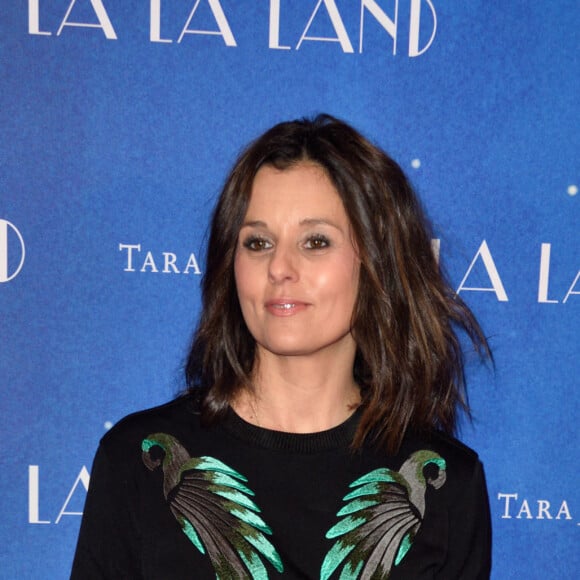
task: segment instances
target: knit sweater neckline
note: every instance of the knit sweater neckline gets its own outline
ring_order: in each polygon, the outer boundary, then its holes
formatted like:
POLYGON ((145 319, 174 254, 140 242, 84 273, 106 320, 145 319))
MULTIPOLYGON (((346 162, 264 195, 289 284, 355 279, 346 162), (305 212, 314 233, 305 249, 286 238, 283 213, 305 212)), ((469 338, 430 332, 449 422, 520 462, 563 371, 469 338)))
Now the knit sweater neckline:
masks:
POLYGON ((268 429, 251 424, 240 417, 234 410, 230 408, 223 424, 224 428, 231 434, 251 445, 277 451, 300 453, 313 453, 348 447, 352 442, 360 417, 361 412, 360 407, 341 424, 327 430, 311 433, 292 433, 268 429))

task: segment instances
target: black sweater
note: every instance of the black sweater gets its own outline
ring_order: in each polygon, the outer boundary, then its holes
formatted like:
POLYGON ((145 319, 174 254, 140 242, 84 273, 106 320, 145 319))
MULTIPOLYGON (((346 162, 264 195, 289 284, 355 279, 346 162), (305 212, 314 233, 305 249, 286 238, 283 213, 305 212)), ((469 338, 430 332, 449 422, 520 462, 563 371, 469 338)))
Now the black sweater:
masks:
POLYGON ((341 426, 315 434, 292 434, 267 430, 246 423, 232 411, 222 423, 212 428, 203 428, 191 398, 185 397, 160 407, 131 415, 120 422, 103 437, 94 462, 71 578, 75 580, 135 578, 154 579, 272 578, 305 579, 363 578, 468 580, 489 578, 491 540, 489 508, 483 470, 476 454, 458 441, 437 432, 426 438, 407 435, 397 456, 367 448, 355 453, 348 449, 360 416, 357 412, 341 426))

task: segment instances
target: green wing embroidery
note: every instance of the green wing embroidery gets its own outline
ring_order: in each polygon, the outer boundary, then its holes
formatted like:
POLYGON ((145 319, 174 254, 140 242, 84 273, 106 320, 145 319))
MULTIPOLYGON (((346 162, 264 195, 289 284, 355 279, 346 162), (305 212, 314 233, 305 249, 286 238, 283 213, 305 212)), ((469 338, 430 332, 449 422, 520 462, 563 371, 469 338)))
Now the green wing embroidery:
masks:
POLYGON ((399 472, 384 468, 375 470, 354 481, 350 486, 353 490, 343 498, 345 505, 336 515, 342 519, 327 532, 326 537, 330 539, 338 538, 327 554, 322 564, 320 578, 326 580, 341 567, 340 580, 388 578, 393 567, 399 564, 408 551, 421 524, 425 509, 425 492, 427 483, 439 489, 446 480, 446 461, 433 451, 424 450, 413 453, 403 464, 399 472), (423 471, 428 464, 434 464, 439 470, 436 478, 426 478, 423 471))
POLYGON ((163 491, 171 511, 187 537, 200 552, 209 556, 218 578, 227 579, 235 578, 261 580, 268 578, 268 573, 261 556, 270 562, 278 572, 283 572, 283 564, 275 548, 265 536, 271 534, 271 530, 258 514, 260 510, 251 498, 254 494, 246 485, 246 478, 220 461, 210 457, 191 458, 176 438, 163 433, 150 434, 142 443, 143 461, 150 471, 162 465, 164 476, 163 491), (153 456, 152 449, 157 446, 165 453, 159 453, 159 458, 153 456))

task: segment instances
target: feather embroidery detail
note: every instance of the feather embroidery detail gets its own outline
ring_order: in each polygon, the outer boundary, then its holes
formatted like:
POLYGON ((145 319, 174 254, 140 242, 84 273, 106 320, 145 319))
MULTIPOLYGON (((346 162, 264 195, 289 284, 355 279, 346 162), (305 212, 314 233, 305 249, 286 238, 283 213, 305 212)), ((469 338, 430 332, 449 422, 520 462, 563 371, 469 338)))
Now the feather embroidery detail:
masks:
POLYGON ((148 469, 153 470, 161 465, 164 474, 163 492, 172 513, 191 542, 201 553, 209 556, 218 578, 267 579, 268 573, 260 555, 271 563, 276 570, 283 571, 281 558, 266 536, 273 532, 259 515, 260 509, 251 498, 255 494, 246 485, 247 481, 245 477, 217 459, 210 457, 191 458, 179 441, 168 434, 154 433, 142 441, 142 459, 148 469))
POLYGON ((366 580, 374 578, 388 578, 393 566, 397 566, 406 555, 421 524, 425 510, 425 492, 427 483, 439 489, 446 481, 446 461, 440 456, 431 450, 422 450, 414 453, 405 461, 398 472, 385 468, 377 469, 359 478, 350 485, 351 491, 342 500, 347 502, 337 514, 340 519, 326 534, 327 539, 337 539, 322 562, 320 580, 327 580, 342 565, 340 580, 366 580), (425 477, 424 468, 433 464, 437 469, 437 477, 425 477))

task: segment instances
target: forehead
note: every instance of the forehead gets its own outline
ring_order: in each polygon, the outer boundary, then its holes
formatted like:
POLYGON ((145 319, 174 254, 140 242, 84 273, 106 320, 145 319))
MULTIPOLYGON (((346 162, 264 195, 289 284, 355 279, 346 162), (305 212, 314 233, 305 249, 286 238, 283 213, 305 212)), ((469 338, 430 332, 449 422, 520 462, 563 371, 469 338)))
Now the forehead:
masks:
POLYGON ((318 165, 311 163, 300 163, 281 170, 269 165, 263 166, 257 173, 252 186, 247 214, 248 218, 257 219, 268 215, 279 218, 286 217, 299 217, 303 218, 330 217, 348 223, 348 218, 341 199, 336 189, 324 169, 318 165))

